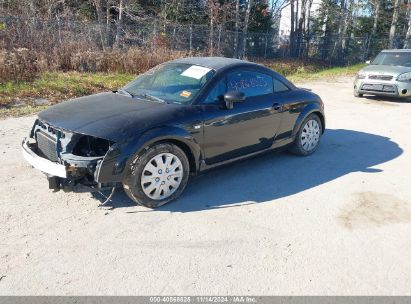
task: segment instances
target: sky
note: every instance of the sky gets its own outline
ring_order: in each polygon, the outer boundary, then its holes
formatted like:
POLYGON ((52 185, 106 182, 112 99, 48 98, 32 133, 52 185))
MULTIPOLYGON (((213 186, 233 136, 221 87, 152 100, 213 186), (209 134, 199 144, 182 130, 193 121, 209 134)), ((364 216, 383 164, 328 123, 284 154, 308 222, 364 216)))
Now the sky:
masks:
MULTIPOLYGON (((282 11, 279 30, 280 36, 285 35, 289 35, 291 27, 291 9, 289 5, 282 10, 282 11)), ((321 0, 314 0, 311 9, 312 14, 316 11, 319 6, 321 2, 321 0)))

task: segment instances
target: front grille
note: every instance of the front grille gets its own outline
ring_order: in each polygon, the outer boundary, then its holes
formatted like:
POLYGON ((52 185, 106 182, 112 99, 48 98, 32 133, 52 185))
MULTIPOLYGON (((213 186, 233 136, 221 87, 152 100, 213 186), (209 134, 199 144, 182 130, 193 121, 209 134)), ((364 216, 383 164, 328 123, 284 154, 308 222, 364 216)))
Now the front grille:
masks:
POLYGON ((45 157, 50 160, 56 162, 58 161, 57 154, 57 144, 56 140, 45 134, 40 131, 38 131, 36 137, 39 152, 45 157))
POLYGON ((369 75, 368 77, 369 79, 380 80, 389 81, 393 79, 393 76, 389 75, 369 75))

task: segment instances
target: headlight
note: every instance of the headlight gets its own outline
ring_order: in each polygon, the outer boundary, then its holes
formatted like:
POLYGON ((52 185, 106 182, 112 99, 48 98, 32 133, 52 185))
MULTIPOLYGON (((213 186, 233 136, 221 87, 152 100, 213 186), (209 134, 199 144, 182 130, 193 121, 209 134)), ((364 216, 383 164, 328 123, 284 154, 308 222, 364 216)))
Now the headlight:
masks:
POLYGON ((366 78, 366 74, 365 73, 361 73, 361 72, 357 74, 357 79, 365 79, 366 78))
POLYGON ((107 140, 94 137, 85 135, 82 135, 78 140, 73 149, 72 154, 79 156, 90 157, 95 157, 104 156, 107 152, 113 143, 107 140))
POLYGON ((397 79, 397 81, 411 81, 411 72, 407 72, 407 73, 400 74, 397 79))

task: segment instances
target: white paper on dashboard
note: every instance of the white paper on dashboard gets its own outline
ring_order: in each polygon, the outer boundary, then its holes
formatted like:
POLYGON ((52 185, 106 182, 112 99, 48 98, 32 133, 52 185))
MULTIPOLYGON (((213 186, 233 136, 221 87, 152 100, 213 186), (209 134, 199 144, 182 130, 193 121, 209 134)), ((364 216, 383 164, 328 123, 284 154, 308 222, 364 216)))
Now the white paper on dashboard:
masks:
POLYGON ((198 79, 202 78, 204 75, 208 73, 211 69, 205 67, 192 65, 194 66, 191 66, 180 75, 193 78, 198 79))

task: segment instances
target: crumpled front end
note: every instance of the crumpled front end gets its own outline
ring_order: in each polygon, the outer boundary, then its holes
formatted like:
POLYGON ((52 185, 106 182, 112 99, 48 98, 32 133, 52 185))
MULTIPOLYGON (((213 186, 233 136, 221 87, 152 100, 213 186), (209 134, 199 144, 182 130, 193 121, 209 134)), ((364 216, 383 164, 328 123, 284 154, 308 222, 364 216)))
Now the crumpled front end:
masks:
MULTIPOLYGON (((105 158, 113 151, 114 143, 108 140, 87 135, 70 132, 53 126, 43 121, 37 120, 33 127, 29 138, 24 139, 22 145, 22 152, 24 157, 32 166, 46 174, 49 182, 49 188, 57 191, 61 189, 65 191, 85 192, 86 191, 95 191, 105 188, 117 186, 117 182, 100 176, 101 169, 105 163, 105 158)), ((104 172, 110 171, 107 167, 104 172)), ((111 165, 114 162, 106 162, 111 165)))

